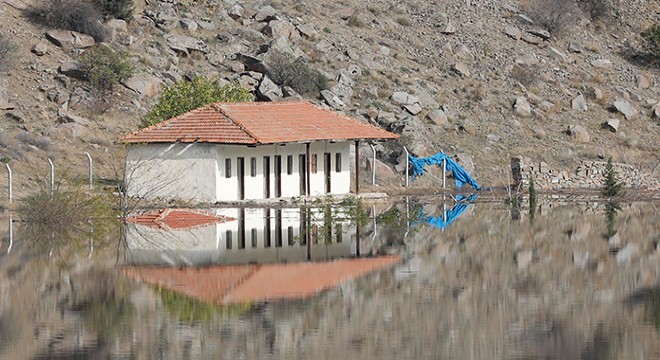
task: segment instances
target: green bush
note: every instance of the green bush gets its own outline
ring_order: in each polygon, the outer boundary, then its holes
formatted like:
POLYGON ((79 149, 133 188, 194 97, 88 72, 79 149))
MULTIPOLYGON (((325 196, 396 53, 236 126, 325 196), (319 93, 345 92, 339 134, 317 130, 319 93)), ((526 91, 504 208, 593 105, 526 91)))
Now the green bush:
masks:
POLYGON ((147 127, 213 102, 234 102, 249 101, 253 100, 253 95, 247 90, 234 83, 220 86, 217 83, 202 77, 197 77, 190 81, 182 81, 164 91, 159 101, 143 119, 141 128, 147 127))
POLYGON ((269 77, 276 83, 283 86, 289 86, 299 93, 310 95, 318 95, 318 92, 327 88, 327 78, 319 72, 308 65, 302 57, 294 58, 292 55, 276 52, 271 55, 269 63, 269 77))
POLYGON ((105 14, 116 18, 121 19, 130 20, 132 17, 134 9, 134 0, 95 0, 96 4, 102 9, 105 14))
POLYGON ((115 51, 105 45, 99 45, 84 52, 81 58, 81 62, 83 66, 82 70, 85 77, 95 89, 102 90, 111 90, 115 84, 131 77, 133 73, 133 68, 127 58, 127 53, 122 51, 115 51))
POLYGON ((648 51, 651 55, 655 57, 655 62, 660 61, 660 23, 657 23, 647 29, 641 33, 642 38, 645 40, 646 44, 645 44, 648 51))

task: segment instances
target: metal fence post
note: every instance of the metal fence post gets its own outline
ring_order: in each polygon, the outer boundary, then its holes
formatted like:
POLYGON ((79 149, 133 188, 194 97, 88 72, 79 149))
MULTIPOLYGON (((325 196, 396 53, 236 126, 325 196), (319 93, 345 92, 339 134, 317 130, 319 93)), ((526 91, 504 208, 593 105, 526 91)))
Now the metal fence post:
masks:
POLYGON ((408 180, 409 174, 409 153, 406 147, 404 146, 403 148, 406 154, 405 176, 405 187, 408 187, 409 185, 409 178, 408 180))
POLYGON ((88 165, 89 171, 89 190, 92 191, 93 189, 93 161, 91 156, 88 152, 84 152, 87 157, 89 162, 89 167, 88 165))
POLYGON ((13 197, 12 188, 12 171, 8 163, 5 163, 6 168, 8 173, 8 200, 11 205, 13 197))
POLYGON ((372 151, 373 155, 372 170, 372 185, 376 186, 376 150, 374 145, 372 144, 370 144, 372 151))
POLYGON ((50 168, 50 195, 52 196, 54 193, 54 165, 51 159, 50 158, 46 159, 48 160, 50 168))

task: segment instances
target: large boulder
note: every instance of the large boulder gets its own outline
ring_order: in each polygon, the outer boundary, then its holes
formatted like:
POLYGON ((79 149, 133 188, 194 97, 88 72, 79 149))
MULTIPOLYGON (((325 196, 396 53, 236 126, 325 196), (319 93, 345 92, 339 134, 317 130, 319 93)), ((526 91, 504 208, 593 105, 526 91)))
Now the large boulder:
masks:
POLYGON ((137 93, 143 96, 154 96, 161 92, 162 81, 161 79, 151 75, 143 73, 139 73, 134 75, 130 78, 122 82, 123 85, 137 93))
POLYGON ((636 114, 636 110, 631 106, 629 102, 623 99, 618 99, 614 101, 613 105, 615 109, 624 115, 627 120, 631 120, 634 116, 636 114))
POLYGON ((565 132, 579 142, 583 143, 587 143, 590 142, 590 136, 588 132, 585 128, 580 125, 570 125, 565 132))
POLYGON ((189 36, 185 35, 174 35, 166 37, 167 43, 170 48, 175 51, 189 56, 191 52, 196 51, 203 53, 208 53, 208 45, 203 41, 194 37, 189 36))
POLYGON ((46 38, 56 45, 60 47, 77 48, 82 49, 90 47, 96 44, 95 43, 94 38, 88 35, 79 33, 74 31, 64 30, 51 30, 46 33, 46 38))
POLYGON ((263 76, 262 80, 257 89, 257 96, 261 99, 268 101, 275 101, 280 99, 283 97, 283 93, 280 87, 273 82, 268 76, 263 76))

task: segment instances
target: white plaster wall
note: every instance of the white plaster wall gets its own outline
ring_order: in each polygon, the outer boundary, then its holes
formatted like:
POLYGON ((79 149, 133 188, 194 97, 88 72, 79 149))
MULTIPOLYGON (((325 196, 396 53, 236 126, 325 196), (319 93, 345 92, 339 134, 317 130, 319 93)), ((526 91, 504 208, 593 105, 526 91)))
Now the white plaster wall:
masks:
MULTIPOLYGON (((300 196, 300 180, 299 167, 300 155, 306 155, 305 144, 287 144, 283 145, 268 145, 253 147, 230 145, 217 145, 218 180, 217 185, 217 200, 222 201, 238 200, 238 184, 237 161, 238 156, 244 158, 245 199, 264 199, 264 156, 270 156, 270 197, 275 198, 275 155, 280 155, 282 160, 281 167, 282 197, 291 197, 300 196), (225 171, 225 159, 231 159, 231 177, 227 179, 225 171), (293 155, 293 166, 291 175, 287 174, 287 159, 288 155, 293 155), (251 176, 251 161, 252 157, 256 158, 257 169, 256 176, 251 176)), ((310 190, 312 195, 325 195, 324 164, 324 153, 331 153, 331 194, 345 194, 350 192, 350 169, 352 165, 350 161, 350 142, 339 142, 335 143, 323 142, 315 142, 310 145, 310 156, 316 153, 318 161, 317 172, 311 174, 310 190), (341 172, 335 172, 336 153, 340 153, 342 158, 342 165, 341 172)))
POLYGON ((210 144, 135 144, 130 146, 127 152, 126 163, 125 183, 128 195, 147 198, 175 198, 211 202, 216 202, 216 185, 217 168, 215 150, 216 145, 210 144))

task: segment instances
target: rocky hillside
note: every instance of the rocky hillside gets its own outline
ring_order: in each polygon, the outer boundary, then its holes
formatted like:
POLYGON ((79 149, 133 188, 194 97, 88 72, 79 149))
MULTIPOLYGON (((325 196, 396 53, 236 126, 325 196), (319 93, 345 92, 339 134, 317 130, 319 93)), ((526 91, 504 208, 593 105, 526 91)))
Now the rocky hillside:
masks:
POLYGON ((90 37, 51 26, 54 14, 42 11, 46 2, 34 0, 1 0, 0 5, 0 35, 13 49, 3 60, 0 81, 0 157, 13 165, 16 193, 26 192, 48 170, 47 156, 57 164, 59 173, 84 173, 87 152, 92 153, 102 177, 113 177, 122 164, 122 146, 115 143, 118 136, 136 129, 165 86, 199 76, 235 82, 251 90, 260 101, 277 101, 291 97, 307 99, 401 134, 399 143, 380 146, 380 158, 395 167, 405 145, 415 155, 426 156, 441 150, 458 157, 481 182, 490 185, 506 183, 510 180, 510 158, 515 155, 542 161, 559 170, 574 171, 581 160, 599 160, 611 156, 616 161, 629 164, 656 181, 660 172, 660 70, 657 59, 645 52, 640 32, 660 20, 660 2, 636 0, 613 0, 612 7, 586 12, 586 5, 605 2, 597 0, 582 1, 565 16, 548 19, 541 14, 563 14, 568 1, 421 1, 298 1, 136 0, 132 18, 125 20, 104 17, 101 36, 90 37), (116 51, 125 51, 135 70, 133 76, 106 92, 95 91, 80 76, 80 56, 101 39, 116 51), (292 69, 303 74, 321 72, 329 81, 309 87, 290 79, 292 69))

